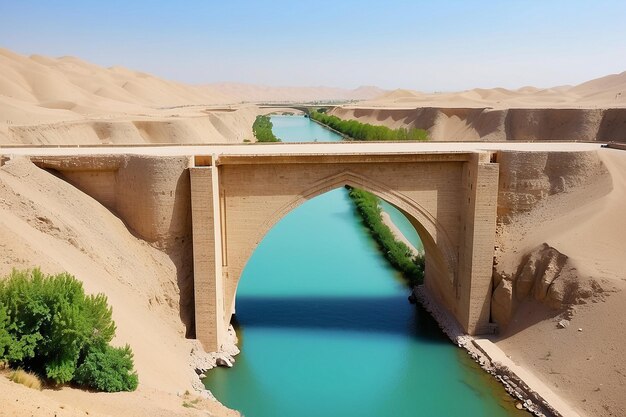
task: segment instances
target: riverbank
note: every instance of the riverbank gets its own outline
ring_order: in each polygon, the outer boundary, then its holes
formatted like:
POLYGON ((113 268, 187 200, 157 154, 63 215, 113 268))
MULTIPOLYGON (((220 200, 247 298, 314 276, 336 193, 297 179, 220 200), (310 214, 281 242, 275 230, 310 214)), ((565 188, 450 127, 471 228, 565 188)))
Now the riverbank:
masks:
POLYGON ((364 224, 370 231, 371 236, 378 245, 383 255, 390 265, 400 272, 406 280, 408 285, 413 286, 423 282, 424 274, 424 259, 421 255, 416 256, 412 256, 412 252, 409 247, 401 241, 397 240, 393 232, 383 221, 382 211, 378 197, 367 191, 361 189, 345 186, 349 191, 349 196, 352 201, 364 224))
POLYGON ((313 118, 309 117, 310 120, 320 126, 336 134, 341 137, 342 137, 342 140, 349 141, 353 141, 354 139, 347 135, 346 135, 339 131, 313 118))
POLYGON ((411 252, 413 256, 424 256, 424 253, 420 252, 407 238, 402 232, 399 228, 392 220, 390 215, 383 209, 381 211, 381 217, 383 224, 387 226, 390 230, 393 235, 394 235, 395 239, 403 243, 408 247, 411 252))
POLYGON ((427 130, 412 127, 400 127, 392 129, 384 125, 364 123, 354 120, 343 120, 335 115, 317 111, 312 111, 309 115, 310 119, 318 122, 338 132, 343 136, 347 136, 350 140, 367 141, 425 141, 429 139, 427 130))
POLYGON ((572 408, 539 379, 528 370, 514 363, 504 352, 488 339, 476 338, 465 333, 457 322, 434 298, 423 285, 414 287, 412 294, 415 298, 431 315, 437 322, 442 330, 458 347, 463 348, 480 367, 502 384, 508 393, 519 401, 516 406, 519 409, 524 409, 538 417, 581 417, 572 408))

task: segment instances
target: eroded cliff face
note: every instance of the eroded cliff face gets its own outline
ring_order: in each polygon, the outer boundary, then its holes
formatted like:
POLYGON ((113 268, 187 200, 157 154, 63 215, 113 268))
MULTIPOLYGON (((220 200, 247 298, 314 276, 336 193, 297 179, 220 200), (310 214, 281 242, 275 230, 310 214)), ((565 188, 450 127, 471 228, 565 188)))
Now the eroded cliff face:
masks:
POLYGON ((547 243, 559 227, 567 227, 569 222, 559 223, 565 217, 591 201, 600 199, 612 190, 611 176, 596 151, 576 152, 534 152, 500 151, 496 156, 500 169, 497 227, 497 243, 493 278, 492 319, 505 329, 520 303, 528 300, 536 300, 555 310, 562 310, 576 304, 585 303, 590 297, 601 296, 604 292, 603 286, 595 277, 579 275, 575 260, 562 250, 547 243))
POLYGON ((453 108, 423 107, 411 109, 392 109, 350 108, 337 107, 330 113, 343 119, 356 120, 365 123, 382 125, 392 128, 407 127, 427 129, 431 139, 437 141, 472 141, 545 140, 594 141, 609 141, 626 142, 626 108, 606 109, 583 109, 563 108, 527 109, 519 108, 505 109, 483 108, 453 108))
POLYGON ((510 224, 512 216, 532 211, 540 203, 549 197, 558 194, 574 191, 595 181, 607 181, 609 174, 598 156, 597 151, 577 152, 565 152, 499 151, 497 155, 497 161, 500 165, 499 191, 498 202, 498 223, 510 224))
POLYGON ((74 145, 129 144, 161 144, 240 143, 246 140, 253 140, 252 126, 256 115, 263 111, 254 106, 246 106, 230 109, 202 109, 197 107, 191 108, 182 108, 161 114, 147 115, 124 115, 102 116, 98 119, 85 119, 27 125, 6 125, 4 133, 0 128, 0 143, 19 144, 53 144, 74 145))

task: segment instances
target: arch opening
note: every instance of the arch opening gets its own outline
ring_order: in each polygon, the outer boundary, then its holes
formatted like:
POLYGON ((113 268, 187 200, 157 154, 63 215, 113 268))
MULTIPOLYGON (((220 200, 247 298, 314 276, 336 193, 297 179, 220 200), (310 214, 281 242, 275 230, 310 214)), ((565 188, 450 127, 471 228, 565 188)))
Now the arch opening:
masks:
MULTIPOLYGON (((420 355, 418 346, 445 348, 450 344, 431 317, 408 303, 406 289, 393 272, 362 224, 353 204, 340 184, 329 191, 312 194, 300 205, 295 205, 269 229, 247 263, 237 295, 240 347, 242 351, 234 368, 209 380, 208 385, 222 401, 232 399, 234 406, 241 398, 232 394, 234 386, 246 389, 246 396, 255 398, 254 410, 273 396, 265 391, 269 385, 266 381, 277 373, 285 390, 302 385, 302 379, 315 380, 311 375, 319 375, 324 382, 313 388, 336 393, 341 387, 327 385, 325 376, 333 372, 333 381, 344 381, 337 375, 345 375, 350 381, 350 392, 361 398, 363 392, 371 392, 370 385, 386 384, 393 387, 399 376, 410 382, 416 373, 406 371, 407 367, 418 369, 420 355), (321 217, 344 221, 349 218, 351 228, 366 242, 367 252, 355 244, 354 249, 363 256, 376 259, 355 270, 350 271, 316 268, 321 264, 337 261, 351 266, 350 253, 341 253, 332 260, 327 259, 327 250, 308 250, 290 239, 300 239, 320 245, 312 230, 318 232, 328 240, 334 240, 329 231, 345 236, 345 231, 335 224, 323 225, 312 218, 307 226, 295 231, 289 229, 302 220, 301 212, 315 213, 333 194, 343 196, 347 207, 329 212, 318 212, 321 217), (280 252, 284 246, 296 252, 308 251, 303 255, 309 258, 311 265, 294 264, 285 266, 292 254, 280 252), (331 283, 333 293, 310 291, 307 282, 318 278, 331 283), (363 363, 385 355, 394 356, 393 366, 382 363, 364 368, 363 363), (284 290, 280 284, 285 280, 306 286, 300 291, 284 290), (387 272, 372 271, 372 275, 379 275, 379 282, 372 283, 366 273, 377 267, 387 272), (263 383, 253 377, 264 375, 263 383), (258 261, 268 255, 271 260, 258 261), (285 240, 277 245, 276 238, 285 240), (306 268, 307 275, 298 272, 306 268), (335 358, 343 358, 337 364, 335 358)), ((353 409, 358 402, 349 394, 341 399, 353 409)), ((345 241, 339 240, 338 247, 345 246, 345 241)), ((413 395, 398 395, 407 399, 413 395)), ((312 397, 309 389, 305 398, 312 397)), ((318 394, 317 398, 332 394, 318 394)))
POLYGON ((425 284, 439 280, 445 280, 448 287, 454 285, 456 270, 456 259, 455 252, 446 232, 433 215, 413 200, 405 196, 371 180, 350 172, 346 172, 321 181, 300 194, 289 202, 276 209, 260 226, 256 232, 251 238, 248 250, 244 257, 245 261, 238 270, 233 270, 228 279, 234 280, 231 292, 226 287, 225 302, 225 311, 232 314, 226 314, 225 320, 227 324, 235 310, 235 305, 238 286, 244 271, 258 246, 272 229, 291 212, 303 204, 329 192, 346 186, 362 189, 371 193, 400 211, 410 222, 415 229, 423 245, 425 256, 426 273, 424 279, 425 284))

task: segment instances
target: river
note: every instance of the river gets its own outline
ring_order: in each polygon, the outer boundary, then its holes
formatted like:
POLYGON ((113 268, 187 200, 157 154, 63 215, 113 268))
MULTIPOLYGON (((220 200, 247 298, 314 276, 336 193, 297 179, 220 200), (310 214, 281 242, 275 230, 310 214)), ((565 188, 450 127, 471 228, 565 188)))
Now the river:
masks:
MULTIPOLYGON (((517 411, 502 387, 470 360, 467 354, 449 342, 426 311, 407 302, 408 291, 398 275, 385 261, 355 211, 345 189, 337 189, 310 200, 291 212, 268 233, 247 264, 238 289, 236 323, 241 351, 233 369, 219 368, 209 371, 205 384, 223 404, 239 410, 247 417, 306 417, 343 416, 347 417, 472 416, 504 417, 528 414, 517 411)), ((275 134, 284 141, 338 141, 340 137, 304 117, 276 116, 272 118, 275 134)), ((390 215, 409 239, 419 247, 419 238, 410 224, 391 208, 390 215)))

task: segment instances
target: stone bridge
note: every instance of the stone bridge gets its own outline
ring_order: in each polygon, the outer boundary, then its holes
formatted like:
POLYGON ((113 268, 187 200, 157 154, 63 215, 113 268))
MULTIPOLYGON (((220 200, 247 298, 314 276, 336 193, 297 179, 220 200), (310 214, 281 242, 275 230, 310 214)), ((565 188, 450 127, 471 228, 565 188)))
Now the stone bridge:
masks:
POLYGON ((196 156, 194 166, 190 170, 193 234, 196 335, 208 350, 216 350, 220 347, 235 307, 236 291, 243 270, 252 253, 268 231, 289 212, 302 203, 330 190, 347 185, 364 189, 391 203, 407 216, 418 232, 425 248, 426 268, 425 284, 452 313, 467 332, 474 334, 486 331, 489 321, 498 185, 498 164, 491 162, 489 152, 456 152, 452 153, 323 155, 315 154, 287 155, 224 155, 213 157, 196 156))
MULTIPOLYGON (((192 235, 196 336, 208 351, 217 351, 222 345, 235 305, 237 287, 243 270, 253 252, 268 231, 289 212, 302 203, 330 190, 347 185, 368 190, 396 207, 407 216, 418 232, 424 245, 426 258, 425 286, 470 334, 483 333, 489 329, 493 261, 497 210, 511 209, 506 197, 518 192, 537 194, 538 198, 550 191, 537 186, 548 164, 586 167, 578 162, 579 155, 596 153, 601 144, 563 143, 556 144, 492 143, 342 143, 338 144, 280 144, 274 145, 111 147, 0 147, 0 162, 24 154, 41 167, 51 169, 116 213, 136 234, 150 242, 162 243, 170 239, 175 246, 192 235)), ((181 289, 181 298, 191 298, 191 292, 187 296, 181 289)))

